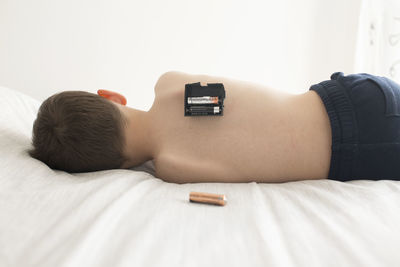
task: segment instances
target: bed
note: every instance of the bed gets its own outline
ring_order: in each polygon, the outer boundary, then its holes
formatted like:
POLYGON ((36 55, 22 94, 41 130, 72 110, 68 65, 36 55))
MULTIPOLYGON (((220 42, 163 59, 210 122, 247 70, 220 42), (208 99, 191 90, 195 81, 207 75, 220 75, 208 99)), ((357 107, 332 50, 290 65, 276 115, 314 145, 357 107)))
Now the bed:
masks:
POLYGON ((373 181, 364 180, 352 181, 346 183, 328 180, 309 180, 277 184, 241 183, 209 183, 179 184, 167 183, 154 176, 154 166, 151 161, 130 170, 121 169, 73 174, 50 169, 43 163, 30 157, 26 152, 30 147, 31 130, 40 102, 13 89, 0 87, 0 266, 38 266, 42 267, 67 266, 147 266, 231 266, 400 266, 400 182, 387 180, 373 181), (188 198, 191 191, 226 194, 227 203, 224 207, 189 202, 188 198))

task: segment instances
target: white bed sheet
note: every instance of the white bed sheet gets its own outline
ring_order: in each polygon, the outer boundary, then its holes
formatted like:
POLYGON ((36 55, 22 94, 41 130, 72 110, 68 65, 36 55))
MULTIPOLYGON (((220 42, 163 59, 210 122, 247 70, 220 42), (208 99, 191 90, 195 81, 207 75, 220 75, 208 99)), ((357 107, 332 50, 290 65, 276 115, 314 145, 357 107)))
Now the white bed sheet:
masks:
POLYGON ((151 162, 133 170, 111 170, 71 175, 67 173, 50 169, 45 164, 29 157, 26 151, 30 146, 31 128, 40 104, 35 100, 14 90, 0 87, 0 266, 86 266, 225 266, 400 266, 400 182, 387 180, 375 181, 354 181, 345 183, 328 180, 314 180, 275 184, 244 183, 240 184, 222 183, 174 184, 165 182, 153 176, 151 162), (187 200, 190 191, 201 191, 227 194, 228 202, 224 207, 192 203, 187 200))

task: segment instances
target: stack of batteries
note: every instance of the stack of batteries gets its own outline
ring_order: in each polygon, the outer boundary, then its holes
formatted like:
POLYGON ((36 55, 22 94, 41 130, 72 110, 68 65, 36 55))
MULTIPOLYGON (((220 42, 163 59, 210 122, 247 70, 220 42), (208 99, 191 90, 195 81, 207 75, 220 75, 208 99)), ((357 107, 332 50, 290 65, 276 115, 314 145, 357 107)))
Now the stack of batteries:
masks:
POLYGON ((184 116, 205 116, 216 115, 223 116, 223 103, 225 96, 225 91, 224 87, 222 83, 207 83, 207 86, 201 86, 200 82, 196 83, 188 84, 185 85, 185 109, 184 116))

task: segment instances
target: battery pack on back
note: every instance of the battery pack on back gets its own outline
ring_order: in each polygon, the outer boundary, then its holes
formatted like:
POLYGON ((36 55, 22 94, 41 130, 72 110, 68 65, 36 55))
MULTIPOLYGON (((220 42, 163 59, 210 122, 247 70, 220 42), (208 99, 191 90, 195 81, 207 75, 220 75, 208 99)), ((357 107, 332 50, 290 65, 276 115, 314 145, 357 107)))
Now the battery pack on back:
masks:
POLYGON ((225 91, 224 87, 222 83, 209 83, 205 86, 201 86, 200 82, 185 85, 185 89, 184 116, 207 116, 216 115, 223 116, 223 111, 225 95, 225 91))

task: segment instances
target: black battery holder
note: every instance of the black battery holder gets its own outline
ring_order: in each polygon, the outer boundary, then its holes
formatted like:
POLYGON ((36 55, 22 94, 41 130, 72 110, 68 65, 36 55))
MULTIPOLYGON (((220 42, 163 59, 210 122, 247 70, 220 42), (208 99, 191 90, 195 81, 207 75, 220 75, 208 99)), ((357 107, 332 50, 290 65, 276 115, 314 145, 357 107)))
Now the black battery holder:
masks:
POLYGON ((209 83, 205 86, 201 86, 200 82, 196 82, 198 83, 185 84, 184 116, 222 116, 223 114, 224 101, 225 97, 225 91, 224 87, 222 83, 209 83))

